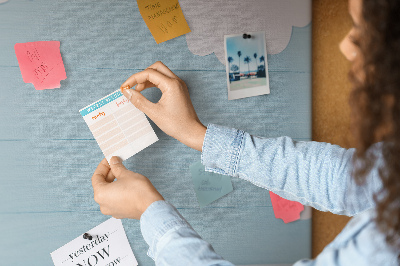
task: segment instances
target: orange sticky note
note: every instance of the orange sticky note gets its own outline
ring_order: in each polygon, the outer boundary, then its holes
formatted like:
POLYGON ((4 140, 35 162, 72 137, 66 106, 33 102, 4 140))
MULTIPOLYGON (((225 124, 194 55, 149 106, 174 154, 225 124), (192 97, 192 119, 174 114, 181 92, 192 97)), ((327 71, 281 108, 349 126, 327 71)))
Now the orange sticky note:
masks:
POLYGON ((141 14, 146 24, 153 36, 157 44, 174 38, 185 34, 191 31, 186 21, 180 6, 178 0, 157 0, 153 1, 143 0, 137 0, 138 7, 141 14))
POLYGON ((297 220, 300 219, 300 213, 304 210, 304 206, 301 203, 293 201, 287 200, 274 193, 270 191, 271 192, 269 192, 275 216, 278 219, 282 219, 285 223, 289 223, 297 220))
POLYGON ((33 83, 36 90, 60 88, 60 81, 67 78, 65 70, 60 51, 60 41, 37 41, 39 42, 17 43, 14 47, 24 83, 33 83))

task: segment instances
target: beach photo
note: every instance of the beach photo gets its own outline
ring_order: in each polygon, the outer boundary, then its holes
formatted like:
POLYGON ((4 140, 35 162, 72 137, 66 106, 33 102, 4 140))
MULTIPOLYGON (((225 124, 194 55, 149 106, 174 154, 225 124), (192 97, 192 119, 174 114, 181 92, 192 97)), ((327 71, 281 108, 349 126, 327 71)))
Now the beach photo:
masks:
POLYGON ((268 72, 267 56, 265 38, 265 32, 248 32, 248 33, 232 35, 225 35, 224 39, 225 43, 226 67, 228 91, 228 99, 230 100, 254 96, 266 94, 270 94, 268 72))

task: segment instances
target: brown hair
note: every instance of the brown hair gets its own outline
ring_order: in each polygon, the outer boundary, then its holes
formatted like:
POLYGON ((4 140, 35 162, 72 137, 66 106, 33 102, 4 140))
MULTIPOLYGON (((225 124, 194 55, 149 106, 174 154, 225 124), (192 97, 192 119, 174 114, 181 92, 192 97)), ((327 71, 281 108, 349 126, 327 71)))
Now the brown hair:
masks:
POLYGON ((362 61, 359 66, 354 65, 350 75, 354 89, 351 95, 350 102, 353 112, 355 137, 357 141, 357 149, 355 160, 359 164, 355 164, 354 177, 359 184, 363 183, 367 175, 374 166, 377 158, 367 150, 376 142, 381 141, 384 164, 379 170, 379 174, 382 181, 382 189, 374 195, 377 214, 375 220, 380 230, 386 237, 387 244, 400 251, 400 0, 363 0, 361 34, 355 41, 361 52, 362 61), (364 73, 360 79, 359 72, 364 73))

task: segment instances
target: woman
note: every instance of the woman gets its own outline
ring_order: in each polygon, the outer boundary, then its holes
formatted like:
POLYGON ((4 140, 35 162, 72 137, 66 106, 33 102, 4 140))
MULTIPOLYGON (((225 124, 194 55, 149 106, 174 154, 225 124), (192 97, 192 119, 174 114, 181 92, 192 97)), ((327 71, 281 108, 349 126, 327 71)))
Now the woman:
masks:
MULTIPOLYGON (((294 265, 398 265, 400 245, 400 121, 400 24, 398 18, 400 11, 400 1, 394 0, 350 0, 349 9, 353 22, 353 27, 340 45, 341 51, 352 64, 351 78, 354 88, 351 99, 354 121, 354 133, 358 142, 357 149, 345 149, 325 143, 307 142, 296 142, 287 137, 272 139, 265 139, 252 136, 242 131, 213 125, 203 126, 197 116, 191 103, 185 83, 159 61, 140 73, 132 75, 121 87, 125 96, 159 126, 165 132, 190 147, 202 152, 202 162, 208 170, 241 178, 272 191, 288 200, 295 200, 318 209, 351 216, 356 215, 333 242, 314 260, 300 260, 294 265), (163 92, 159 103, 152 103, 139 93, 143 90, 155 86, 163 92), (129 89, 136 85, 136 90, 129 89)), ((232 265, 214 252, 211 246, 198 235, 172 205, 166 202, 145 176, 126 170, 118 157, 112 157, 110 167, 105 159, 100 163, 92 178, 95 200, 99 203, 102 213, 119 218, 140 219, 143 237, 150 246, 148 255, 155 259, 157 265, 232 265)))

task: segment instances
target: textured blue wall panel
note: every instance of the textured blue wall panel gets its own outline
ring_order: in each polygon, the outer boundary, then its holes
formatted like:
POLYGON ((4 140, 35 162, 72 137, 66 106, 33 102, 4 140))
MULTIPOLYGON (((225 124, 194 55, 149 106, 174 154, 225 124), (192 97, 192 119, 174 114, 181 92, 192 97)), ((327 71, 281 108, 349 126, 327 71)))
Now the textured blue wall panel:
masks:
MULTIPOLYGON (((0 168, 0 256, 2 265, 52 265, 50 253, 89 229, 109 218, 100 213, 98 206, 94 201, 90 177, 103 156, 78 110, 117 89, 123 81, 133 73, 140 71, 158 60, 162 61, 187 83, 194 106, 204 124, 213 123, 242 129, 252 134, 269 137, 288 135, 298 140, 311 140, 311 26, 293 29, 291 42, 281 54, 268 56, 271 94, 232 101, 227 100, 226 76, 225 68, 214 55, 201 57, 192 54, 188 49, 184 35, 157 46, 137 9, 136 1, 88 1, 12 0, 0 5, 0 168), (14 43, 57 39, 61 44, 61 51, 68 79, 61 81, 61 89, 37 91, 31 85, 23 82, 14 51, 14 43)), ((242 180, 232 178, 233 192, 202 209, 198 205, 191 180, 189 165, 200 160, 200 153, 190 149, 165 134, 152 124, 160 141, 124 162, 128 168, 147 176, 168 201, 175 205, 192 226, 225 258, 239 264, 276 263, 290 263, 311 255, 311 219, 285 224, 274 217, 268 192, 242 180)), ((152 260, 146 256, 147 246, 141 235, 138 221, 124 220, 123 224, 131 245, 140 265, 153 265, 152 260)), ((150 89, 144 94, 154 102, 161 96, 157 89, 150 89)))

